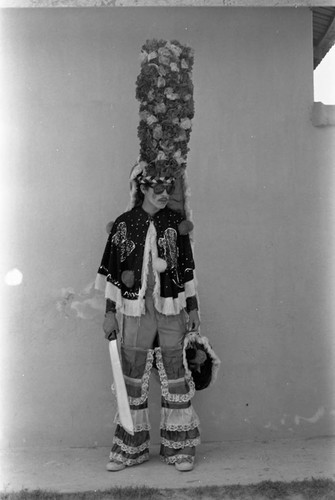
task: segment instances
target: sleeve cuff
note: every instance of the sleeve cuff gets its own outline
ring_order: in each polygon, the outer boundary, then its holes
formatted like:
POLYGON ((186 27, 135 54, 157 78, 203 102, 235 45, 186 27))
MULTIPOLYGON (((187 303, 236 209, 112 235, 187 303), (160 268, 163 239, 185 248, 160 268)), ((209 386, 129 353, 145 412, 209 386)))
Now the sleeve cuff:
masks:
POLYGON ((188 297, 186 299, 186 308, 187 312, 189 312, 193 310, 197 310, 198 308, 198 303, 197 298, 194 294, 194 296, 188 297))
POLYGON ((115 313, 116 311, 116 306, 115 302, 107 298, 106 303, 106 308, 105 313, 111 312, 115 313))

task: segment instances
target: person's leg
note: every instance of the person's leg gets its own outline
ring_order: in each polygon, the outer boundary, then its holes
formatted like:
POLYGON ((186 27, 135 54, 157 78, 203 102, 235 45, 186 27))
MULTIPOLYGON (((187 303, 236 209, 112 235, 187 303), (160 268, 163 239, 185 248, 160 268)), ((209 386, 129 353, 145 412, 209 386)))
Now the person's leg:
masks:
POLYGON ((175 464, 178 470, 192 470, 195 453, 195 448, 200 442, 199 419, 191 404, 191 400, 195 392, 193 380, 186 375, 183 363, 183 344, 186 328, 185 317, 184 313, 174 316, 164 316, 156 313, 158 325, 159 341, 160 347, 155 350, 157 366, 161 382, 162 390, 161 429, 161 448, 160 452, 162 460, 169 464, 175 464))
POLYGON ((134 436, 130 435, 122 426, 117 413, 115 420, 117 424, 110 456, 110 463, 106 465, 108 470, 115 471, 120 470, 125 467, 139 464, 149 459, 149 435, 150 427, 148 405, 149 378, 152 367, 154 352, 151 348, 157 331, 153 309, 149 306, 145 314, 141 318, 123 317, 123 339, 121 345, 122 368, 126 385, 132 418, 135 430, 134 436))

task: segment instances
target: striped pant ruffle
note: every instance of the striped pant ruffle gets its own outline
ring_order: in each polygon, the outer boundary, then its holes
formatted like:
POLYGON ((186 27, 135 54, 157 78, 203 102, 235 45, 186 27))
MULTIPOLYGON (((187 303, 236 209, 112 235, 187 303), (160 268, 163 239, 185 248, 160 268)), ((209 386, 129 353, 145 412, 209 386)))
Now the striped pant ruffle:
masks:
POLYGON ((182 348, 164 349, 159 348, 147 350, 122 345, 121 349, 122 365, 135 432, 133 437, 122 427, 117 413, 115 420, 117 425, 110 455, 110 459, 119 461, 128 466, 139 464, 149 459, 150 429, 148 406, 149 379, 153 364, 155 358, 160 380, 162 396, 161 423, 160 421, 161 443, 160 454, 163 461, 173 464, 181 456, 195 456, 195 448, 200 442, 199 419, 191 404, 191 400, 195 392, 195 388, 192 378, 186 374, 183 365, 183 353, 182 348))
POLYGON ((183 352, 182 348, 165 349, 158 348, 155 350, 156 358, 156 362, 159 374, 161 385, 162 398, 161 405, 161 421, 160 425, 161 441, 160 455, 162 460, 167 463, 172 464, 176 462, 181 455, 188 456, 195 456, 195 447, 200 444, 200 440, 199 419, 191 403, 195 390, 194 384, 192 378, 185 373, 183 362, 183 352))

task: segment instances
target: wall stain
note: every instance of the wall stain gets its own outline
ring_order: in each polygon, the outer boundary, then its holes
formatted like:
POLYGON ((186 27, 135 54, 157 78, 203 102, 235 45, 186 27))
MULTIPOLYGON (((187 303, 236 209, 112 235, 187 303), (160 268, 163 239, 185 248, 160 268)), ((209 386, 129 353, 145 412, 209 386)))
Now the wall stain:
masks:
POLYGON ((94 287, 94 282, 91 282, 82 290, 77 293, 72 287, 62 288, 61 291, 61 298, 57 301, 56 306, 57 311, 61 313, 65 318, 73 317, 87 320, 91 320, 98 316, 101 316, 101 312, 103 312, 105 308, 105 300, 102 294, 97 292, 94 287))
POLYGON ((305 421, 309 423, 316 423, 325 415, 325 411, 326 411, 324 407, 320 407, 317 411, 313 416, 309 418, 303 417, 296 415, 294 419, 294 421, 296 425, 300 425, 300 421, 305 421))

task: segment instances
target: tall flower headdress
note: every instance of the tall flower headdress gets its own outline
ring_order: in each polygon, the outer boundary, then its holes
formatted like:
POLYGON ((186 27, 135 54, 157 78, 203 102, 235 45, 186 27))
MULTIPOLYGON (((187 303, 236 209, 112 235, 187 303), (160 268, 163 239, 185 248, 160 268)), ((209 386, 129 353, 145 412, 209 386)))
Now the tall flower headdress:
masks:
POLYGON ((171 200, 171 207, 181 211, 187 216, 189 212, 187 205, 188 192, 185 172, 187 160, 188 146, 194 113, 193 86, 192 80, 193 50, 177 41, 170 41, 152 39, 145 42, 140 55, 141 69, 136 82, 136 98, 140 101, 138 134, 140 145, 140 152, 138 160, 131 172, 132 192, 129 209, 133 207, 136 187, 139 181, 171 177, 176 179, 176 191, 175 198, 171 200))

